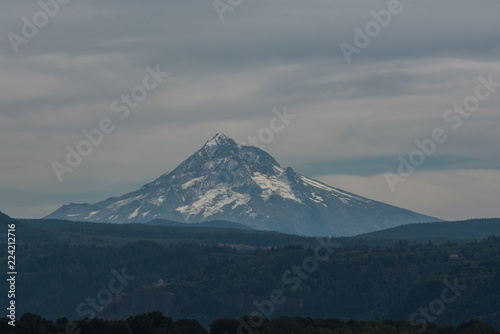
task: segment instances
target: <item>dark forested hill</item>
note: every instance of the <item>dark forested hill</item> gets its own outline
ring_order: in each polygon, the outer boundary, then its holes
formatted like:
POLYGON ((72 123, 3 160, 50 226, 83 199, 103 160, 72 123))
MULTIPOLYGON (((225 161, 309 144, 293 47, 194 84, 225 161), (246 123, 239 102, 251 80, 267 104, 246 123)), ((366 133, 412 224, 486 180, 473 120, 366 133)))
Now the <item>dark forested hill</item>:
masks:
MULTIPOLYGON (((178 226, 151 226, 139 224, 116 225, 50 220, 17 220, 16 224, 17 300, 19 313, 32 312, 53 319, 64 316, 73 319, 98 316, 108 319, 126 319, 129 315, 158 311, 175 319, 198 319, 204 326, 220 318, 235 317, 257 312, 269 317, 294 316, 367 320, 410 320, 420 323, 457 324, 472 319, 479 319, 500 329, 500 237, 466 243, 462 238, 473 226, 483 233, 489 225, 494 231, 496 220, 473 221, 446 225, 451 239, 435 239, 424 229, 417 237, 426 243, 398 241, 398 237, 419 234, 410 225, 404 233, 400 231, 389 238, 390 233, 373 237, 326 239, 307 238, 271 232, 208 227, 178 226), (428 240, 442 240, 440 245, 428 240)), ((7 291, 6 281, 0 281, 0 291, 7 291)), ((0 294, 0 304, 6 304, 6 294, 0 294)), ((433 231, 443 230, 443 225, 435 225, 433 231)), ((1 216, 2 221, 13 221, 7 216, 1 216)), ((0 248, 5 248, 5 240, 0 240, 0 248)), ((5 257, 0 259, 0 266, 5 266, 5 257)))
POLYGON ((331 254, 328 260, 314 262, 314 249, 285 248, 261 251, 247 257, 216 263, 183 277, 154 288, 138 289, 123 296, 121 305, 115 304, 108 315, 117 314, 125 315, 138 307, 147 312, 151 298, 171 314, 183 317, 194 317, 205 323, 225 315, 236 316, 256 311, 267 313, 272 317, 286 315, 320 317, 339 317, 343 319, 405 319, 420 320, 423 316, 419 314, 421 308, 432 308, 436 314, 429 314, 438 323, 458 323, 465 319, 479 318, 499 328, 500 292, 497 287, 500 283, 500 238, 491 238, 484 242, 465 245, 424 245, 402 246, 385 249, 373 249, 344 246, 331 254), (284 299, 282 303, 269 303, 275 292, 284 299), (443 289, 451 290, 442 296, 443 289), (146 300, 141 306, 139 300, 146 300))
MULTIPOLYGON (((343 319, 408 319, 421 308, 432 308, 437 313, 429 315, 439 324, 457 324, 468 319, 480 319, 499 328, 500 272, 500 238, 492 237, 487 240, 471 244, 413 245, 402 243, 389 248, 328 245, 324 248, 318 241, 312 247, 293 246, 241 252, 233 247, 213 245, 196 245, 183 243, 161 244, 150 241, 135 242, 121 247, 107 246, 103 247, 59 243, 49 244, 18 244, 18 299, 19 313, 34 312, 50 318, 96 316, 112 319, 124 319, 131 315, 145 312, 160 311, 174 319, 193 318, 206 325, 218 318, 239 316, 257 311, 273 317, 284 316, 337 317, 343 319), (448 304, 442 300, 452 300, 453 295, 441 293, 450 285, 467 286, 448 304), (119 292, 109 294, 110 283, 115 292, 117 275, 131 278, 119 292)), ((0 294, 0 303, 5 304, 6 295, 0 294)), ((0 289, 6 290, 6 283, 1 282, 0 289)), ((412 320, 419 320, 423 316, 418 315, 412 320)), ((323 239, 323 245, 332 241, 323 239)), ((0 266, 6 261, 0 258, 0 266)))
MULTIPOLYGON (((210 331, 203 327, 195 320, 181 319, 175 322, 171 317, 166 317, 160 312, 150 312, 150 313, 131 316, 124 320, 109 320, 100 319, 72 321, 62 317, 56 321, 45 319, 35 314, 25 314, 16 324, 17 333, 36 334, 66 333, 121 334, 230 334, 243 333, 266 334, 366 334, 410 333, 429 334, 499 334, 496 330, 487 324, 477 321, 464 322, 456 327, 450 326, 437 326, 432 323, 427 323, 424 329, 408 321, 393 321, 389 320, 381 322, 369 321, 349 321, 345 322, 338 319, 317 319, 294 317, 283 317, 275 319, 262 321, 261 325, 255 328, 249 327, 248 323, 252 322, 251 318, 237 319, 224 318, 214 321, 209 327, 210 331)), ((12 329, 7 323, 7 318, 0 318, 0 332, 10 334, 12 329)))
POLYGON ((0 211, 0 223, 4 223, 12 220, 12 218, 0 211))
POLYGON ((462 221, 443 222, 420 224, 411 224, 365 234, 357 236, 360 238, 402 240, 419 241, 429 241, 438 242, 454 240, 454 241, 465 242, 475 240, 481 240, 489 236, 494 235, 500 236, 500 217, 493 219, 474 219, 462 221))
POLYGON ((236 245, 243 244, 250 247, 260 247, 285 246, 290 244, 303 245, 309 245, 314 243, 315 238, 310 238, 267 231, 259 231, 248 229, 236 228, 239 224, 230 224, 228 228, 221 222, 209 222, 192 226, 186 224, 164 221, 154 221, 150 224, 112 224, 81 222, 51 219, 23 219, 18 221, 35 230, 45 232, 39 236, 31 234, 26 235, 25 241, 31 243, 42 243, 46 242, 53 243, 55 238, 60 243, 65 243, 75 245, 122 246, 132 242, 148 240, 164 244, 177 243, 185 243, 209 245, 220 244, 227 244, 236 245), (47 232, 53 239, 47 240, 43 237, 47 232))
POLYGON ((222 220, 206 221, 198 223, 190 223, 190 224, 179 222, 161 219, 156 219, 146 223, 147 225, 166 226, 189 227, 204 227, 223 228, 227 228, 243 230, 253 230, 253 229, 245 225, 237 223, 222 220))
MULTIPOLYGON (((142 240, 149 240, 161 243, 176 243, 183 242, 210 245, 217 244, 245 245, 251 247, 280 247, 292 244, 306 246, 315 244, 315 238, 310 238, 274 232, 251 230, 239 224, 221 221, 208 222, 188 225, 183 223, 161 220, 153 221, 146 225, 142 224, 109 224, 42 219, 22 219, 18 221, 22 240, 31 243, 51 243, 55 242, 86 245, 108 245, 121 246, 131 242, 142 240)), ((335 243, 350 245, 391 246, 402 240, 412 243, 431 243, 438 244, 449 241, 463 243, 480 240, 492 235, 500 235, 500 219, 477 219, 465 221, 413 224, 348 238, 335 238, 335 243)), ((4 221, 11 221, 11 217, 5 216, 4 221)))

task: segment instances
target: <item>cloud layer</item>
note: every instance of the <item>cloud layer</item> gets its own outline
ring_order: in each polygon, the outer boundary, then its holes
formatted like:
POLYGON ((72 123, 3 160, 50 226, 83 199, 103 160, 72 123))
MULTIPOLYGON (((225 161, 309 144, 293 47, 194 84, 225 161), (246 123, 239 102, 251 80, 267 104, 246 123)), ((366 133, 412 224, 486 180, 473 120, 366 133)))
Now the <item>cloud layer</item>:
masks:
POLYGON ((32 23, 42 9, 38 3, 7 0, 0 5, 0 79, 0 209, 16 217, 41 217, 69 202, 93 202, 132 190, 174 168, 217 132, 224 132, 240 142, 268 127, 275 107, 298 116, 265 147, 280 162, 310 176, 327 175, 330 184, 351 190, 345 179, 363 196, 362 179, 376 180, 376 186, 387 187, 383 173, 398 169, 398 155, 408 156, 415 148, 414 140, 428 138, 435 127, 447 129, 450 137, 391 197, 367 190, 372 198, 444 218, 469 218, 472 211, 476 216, 500 216, 496 204, 465 194, 485 192, 492 199, 500 183, 496 170, 500 170, 498 147, 500 140, 500 87, 454 132, 442 118, 445 111, 475 92, 479 77, 490 75, 500 83, 500 29, 498 1, 402 1, 398 12, 348 64, 339 45, 343 42, 355 45, 355 27, 362 29, 375 18, 369 12, 385 10, 390 1, 282 1, 244 0, 220 19, 211 1, 162 2, 158 1, 89 1, 60 4, 56 13, 27 43, 19 44, 17 55, 12 46, 12 33, 23 37, 23 17, 32 23), (103 118, 110 118, 117 127, 60 184, 51 166, 53 161, 64 162, 67 144, 74 149, 84 137, 81 131, 95 129, 103 118), (171 75, 122 121, 111 109, 112 102, 143 83, 147 66, 157 66, 171 75), (470 203, 476 210, 456 211, 453 204, 470 203), (417 185, 431 181, 433 186, 447 188, 443 193, 417 185), (457 181, 456 169, 465 173, 464 183, 447 181, 448 176, 457 181))

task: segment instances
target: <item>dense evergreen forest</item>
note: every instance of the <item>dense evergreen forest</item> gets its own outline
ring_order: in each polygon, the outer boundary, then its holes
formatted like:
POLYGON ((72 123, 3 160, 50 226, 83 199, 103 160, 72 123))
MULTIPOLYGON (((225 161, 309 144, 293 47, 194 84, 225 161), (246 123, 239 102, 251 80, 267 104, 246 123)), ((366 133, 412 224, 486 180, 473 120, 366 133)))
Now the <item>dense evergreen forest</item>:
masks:
MULTIPOLYGON (((293 317, 330 318, 384 321, 388 319, 410 321, 420 327, 428 323, 457 326, 466 320, 479 320, 500 330, 500 238, 496 237, 465 243, 455 241, 438 244, 363 238, 314 239, 266 232, 200 227, 192 228, 165 226, 125 225, 114 226, 98 224, 46 221, 37 225, 35 220, 17 222, 17 294, 16 299, 18 315, 33 313, 52 320, 65 317, 70 319, 99 318, 110 320, 125 320, 134 315, 160 311, 175 322, 184 319, 195 319, 203 326, 218 324, 217 319, 234 318, 233 322, 248 314, 261 314, 265 318, 293 317)), ((304 332, 298 323, 298 333, 328 333, 328 328, 333 332, 356 333, 356 329, 317 327, 304 332)), ((258 329, 263 333, 279 333, 265 328, 280 320, 267 321, 258 329)), ((439 333, 467 333, 446 326, 439 333)), ((121 322, 103 323, 102 326, 126 326, 121 322)), ((1 280, 0 291, 7 291, 7 283, 1 280)), ((8 297, 1 293, 0 302, 4 306, 8 297)), ((6 257, 0 259, 0 266, 5 267, 6 257)), ((161 334, 175 329, 157 329, 161 334)), ((375 326, 396 326, 384 322, 375 326)), ((1 249, 6 249, 5 243, 0 243, 1 249)), ((3 222, 12 221, 3 216, 3 222)), ((383 333, 396 333, 390 329, 383 333)))
POLYGON ((407 321, 385 321, 381 322, 369 321, 365 322, 352 320, 345 322, 338 319, 317 319, 294 317, 295 318, 285 317, 269 320, 261 320, 262 324, 257 328, 248 327, 249 318, 233 319, 226 318, 217 320, 210 325, 208 331, 195 320, 182 320, 175 321, 169 317, 165 317, 160 311, 130 317, 125 320, 119 320, 87 319, 76 321, 70 321, 66 318, 61 318, 54 321, 45 319, 38 315, 27 313, 17 322, 16 333, 7 323, 7 318, 0 319, 0 332, 7 334, 21 333, 28 334, 55 334, 66 333, 105 334, 251 334, 343 334, 395 334, 399 333, 412 334, 496 334, 500 333, 488 325, 478 321, 469 321, 456 326, 438 326, 432 323, 425 324, 425 328, 421 326, 417 326, 407 321))

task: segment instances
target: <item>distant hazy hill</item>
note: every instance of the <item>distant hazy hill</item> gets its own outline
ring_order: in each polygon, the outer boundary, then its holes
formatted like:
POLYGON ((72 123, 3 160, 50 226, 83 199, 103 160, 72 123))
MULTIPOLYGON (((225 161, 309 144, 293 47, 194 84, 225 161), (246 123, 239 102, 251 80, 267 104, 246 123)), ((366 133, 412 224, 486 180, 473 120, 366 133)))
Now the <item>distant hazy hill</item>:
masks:
MULTIPOLYGON (((74 244, 121 245, 141 240, 149 240, 161 243, 175 243, 216 244, 220 243, 229 244, 240 244, 252 247, 282 247, 290 244, 308 246, 316 244, 315 238, 286 234, 277 232, 253 230, 241 224, 224 221, 214 221, 195 224, 188 224, 165 220, 155 220, 145 224, 105 224, 52 219, 19 219, 17 223, 17 229, 25 242, 50 243, 57 241, 74 244)), ((412 243, 441 243, 449 241, 461 243, 484 239, 492 235, 500 236, 500 219, 477 219, 463 221, 417 224, 412 224, 352 237, 333 238, 335 244, 352 245, 364 244, 369 245, 390 246, 401 240, 408 241, 412 243)), ((13 221, 8 216, 4 215, 0 220, 13 221)))
POLYGON ((172 221, 162 220, 153 221, 149 224, 108 224, 51 219, 21 219, 19 224, 36 232, 27 234, 24 240, 31 243, 51 243, 55 241, 71 244, 86 245, 93 244, 99 246, 113 245, 117 246, 138 241, 148 240, 164 244, 177 243, 185 243, 205 245, 221 244, 244 245, 252 247, 281 247, 292 244, 297 245, 312 245, 316 242, 314 238, 310 238, 270 231, 256 231, 236 223, 221 221, 208 222, 201 224, 186 224, 172 221), (45 237, 51 235, 51 240, 45 237))
POLYGON ((480 240, 493 235, 500 236, 500 217, 493 219, 475 219, 462 221, 444 222, 429 223, 423 224, 412 224, 400 226, 380 231, 373 232, 356 236, 359 238, 384 239, 411 240, 462 240, 466 241, 475 239, 480 240))
POLYGON ((210 221, 198 223, 193 223, 189 224, 185 223, 168 220, 158 219, 146 223, 146 225, 163 226, 186 227, 205 227, 220 228, 224 228, 244 230, 248 231, 253 229, 245 225, 238 223, 231 222, 220 220, 210 221))

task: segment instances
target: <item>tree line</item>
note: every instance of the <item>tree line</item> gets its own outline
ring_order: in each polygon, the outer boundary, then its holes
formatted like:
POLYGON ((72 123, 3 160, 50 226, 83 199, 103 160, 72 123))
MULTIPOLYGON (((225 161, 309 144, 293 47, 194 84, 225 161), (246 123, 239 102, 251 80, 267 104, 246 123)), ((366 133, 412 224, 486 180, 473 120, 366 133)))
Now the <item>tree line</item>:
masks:
POLYGON ((415 325, 408 321, 357 321, 353 320, 343 321, 334 318, 330 319, 317 319, 298 317, 284 317, 268 320, 263 320, 261 325, 254 329, 248 330, 242 323, 250 322, 248 318, 242 319, 225 318, 216 320, 205 329, 197 320, 183 319, 175 321, 159 312, 151 312, 129 317, 125 320, 88 319, 71 321, 66 318, 60 318, 55 321, 44 318, 36 314, 26 313, 17 322, 15 329, 7 324, 8 318, 0 318, 0 332, 7 334, 13 333, 36 334, 175 334, 266 334, 362 334, 366 333, 375 334, 395 334, 399 333, 418 334, 496 334, 500 333, 487 324, 474 320, 465 322, 455 327, 449 325, 439 326, 430 322, 424 330, 419 330, 415 325))

